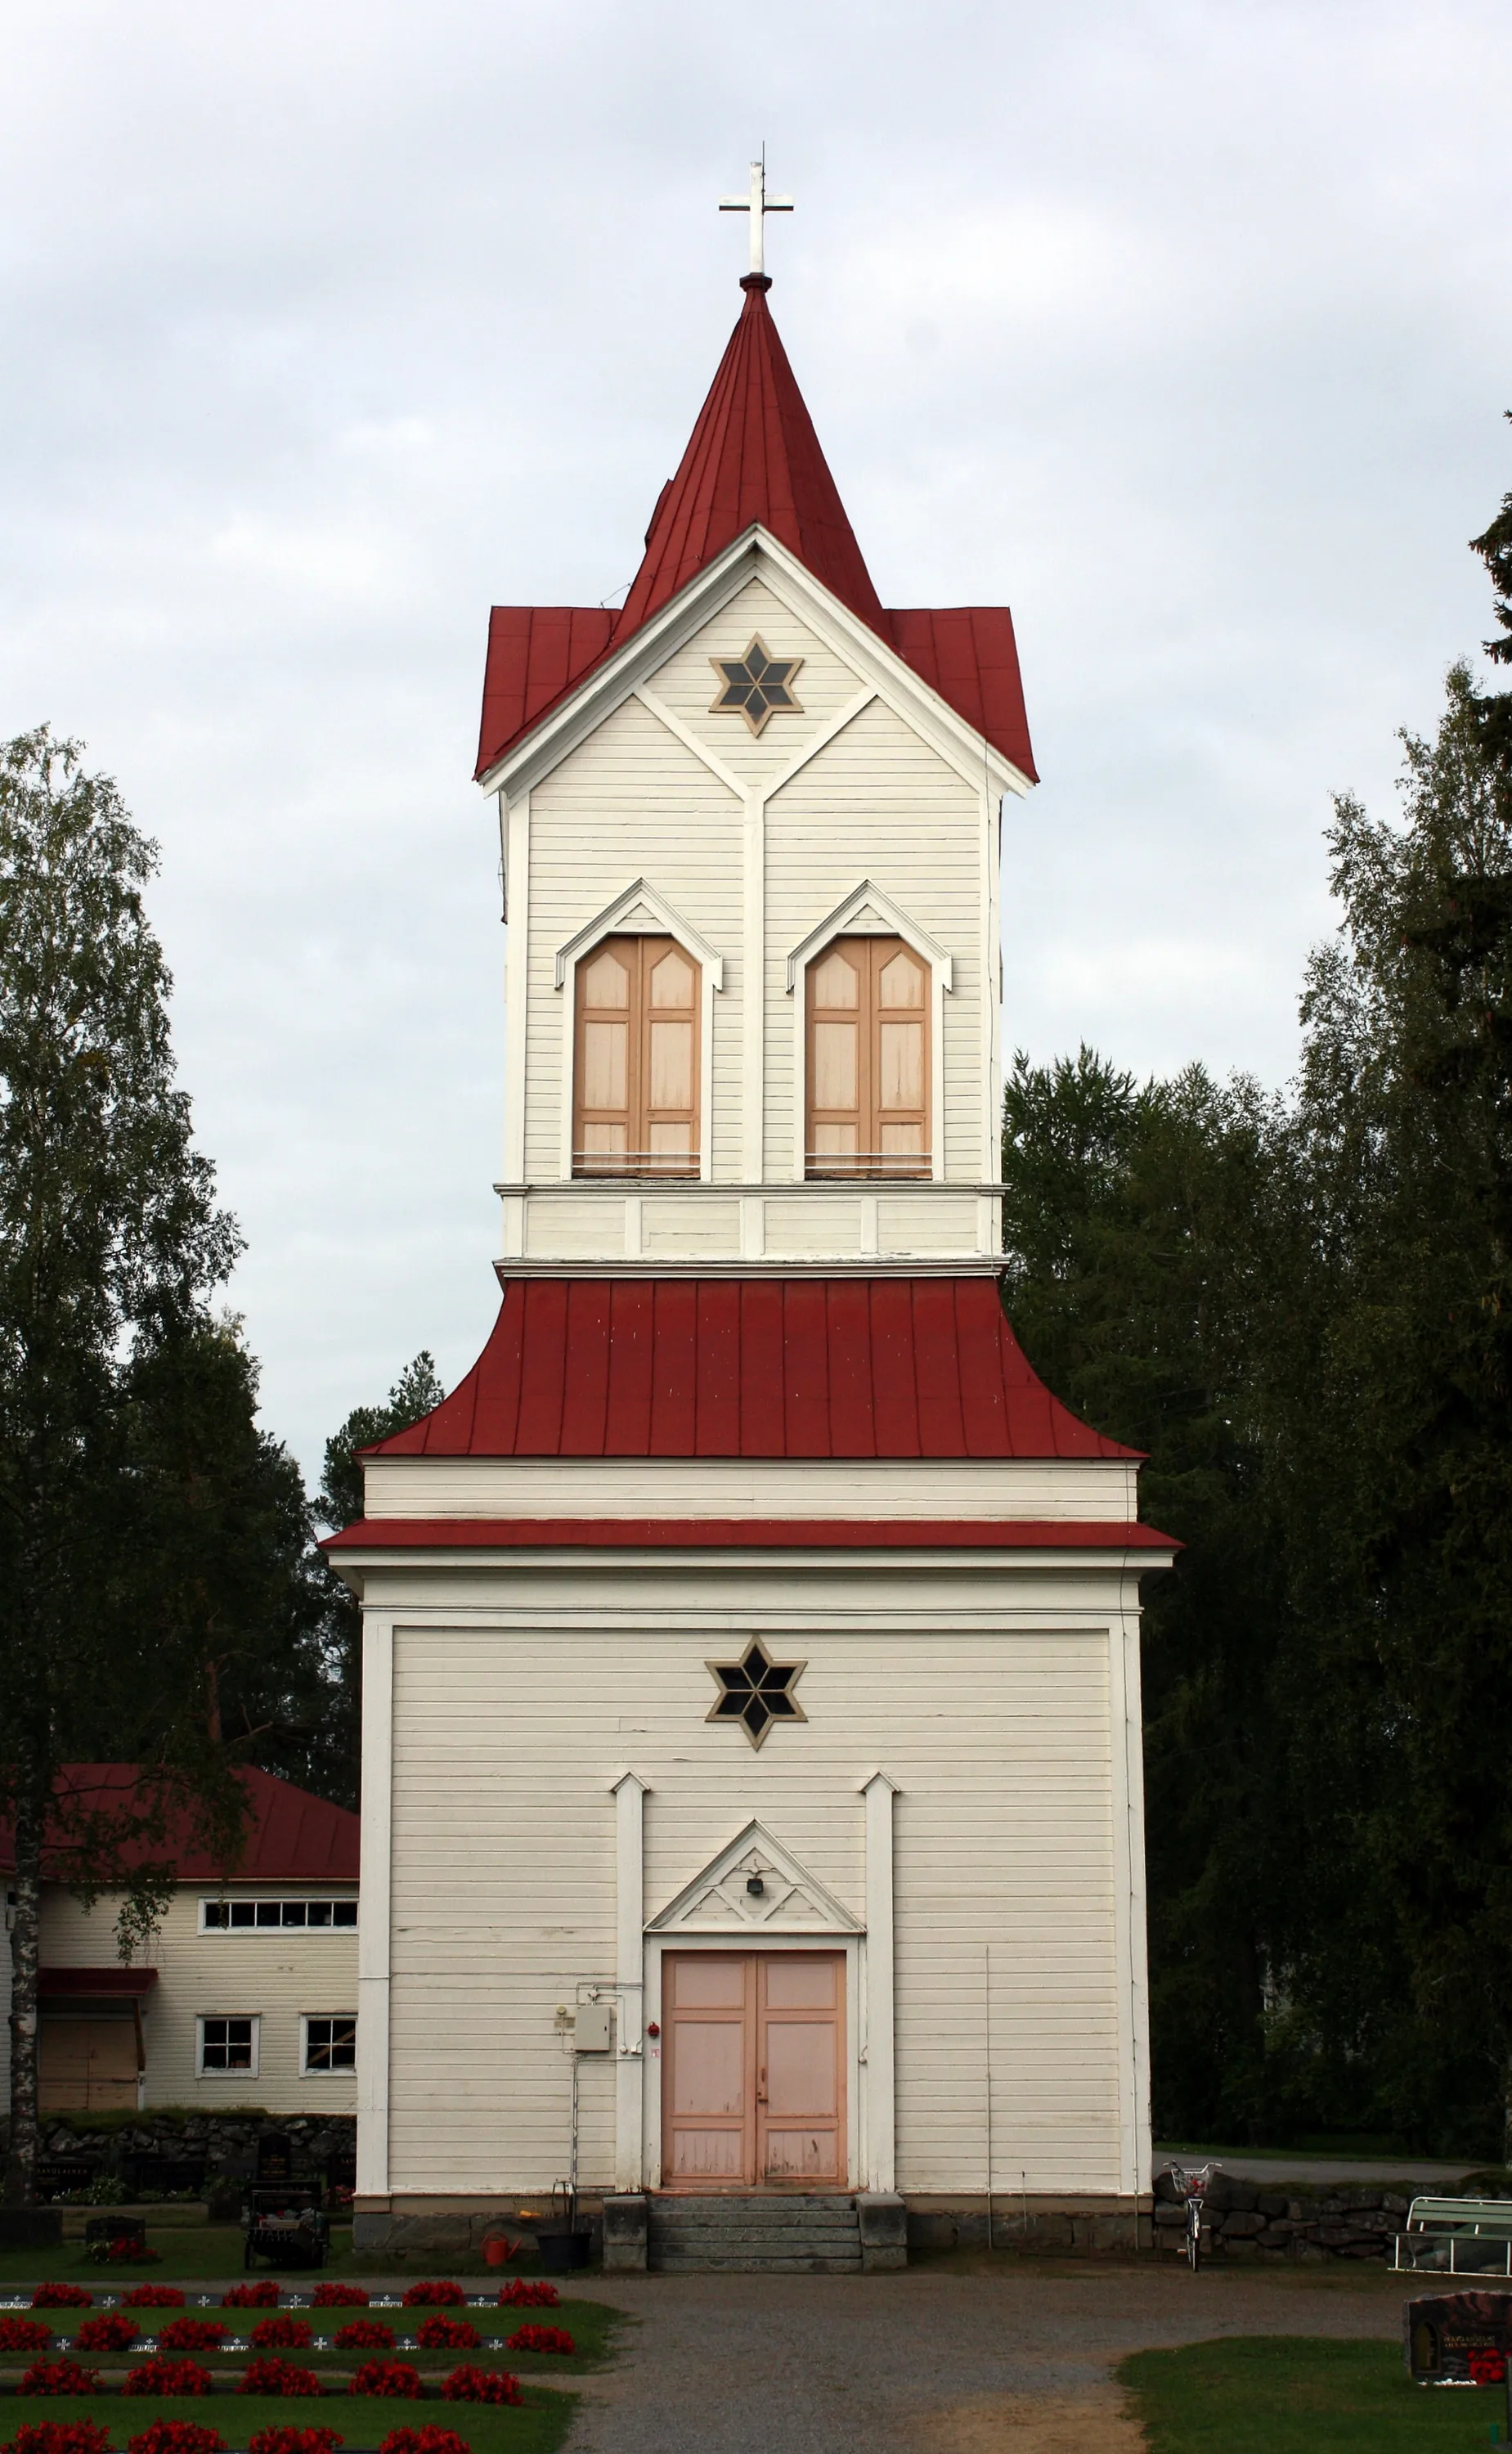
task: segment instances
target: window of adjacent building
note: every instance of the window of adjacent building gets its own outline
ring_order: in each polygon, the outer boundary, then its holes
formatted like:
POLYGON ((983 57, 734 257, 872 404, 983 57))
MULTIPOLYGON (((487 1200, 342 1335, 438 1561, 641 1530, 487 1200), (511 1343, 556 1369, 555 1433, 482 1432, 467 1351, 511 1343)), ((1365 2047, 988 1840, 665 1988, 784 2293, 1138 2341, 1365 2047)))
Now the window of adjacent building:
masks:
POLYGON ((299 1929, 328 1930, 334 1928, 356 1929, 358 1903, 354 1901, 283 1900, 231 1901, 202 1899, 200 1904, 200 1931, 242 1931, 299 1929))
POLYGON ((239 2074, 257 2075, 259 2018, 255 2015, 236 2017, 201 2017, 198 2022, 198 2072, 203 2076, 239 2074))
POLYGON ((700 969, 671 937, 626 935, 607 938, 576 966, 576 1001, 573 1171, 576 1176, 696 1176, 699 1168, 698 1092, 700 969))
POLYGON ((900 936, 840 936, 806 967, 807 1039, 806 1173, 810 1177, 927 1177, 931 1166, 929 1098, 929 967, 900 936))
POLYGON ((354 2015, 306 2015, 302 2021, 302 2045, 301 2067, 303 2075, 352 2071, 355 2067, 356 2019, 354 2015))

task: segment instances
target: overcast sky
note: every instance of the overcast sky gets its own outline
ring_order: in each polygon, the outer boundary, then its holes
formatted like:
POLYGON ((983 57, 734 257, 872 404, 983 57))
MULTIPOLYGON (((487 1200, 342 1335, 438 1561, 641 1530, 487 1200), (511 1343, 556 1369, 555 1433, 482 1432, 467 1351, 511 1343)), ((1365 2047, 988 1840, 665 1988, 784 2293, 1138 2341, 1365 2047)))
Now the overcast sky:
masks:
POLYGON ((768 228, 773 309, 884 602, 1013 604, 1042 783, 1006 832, 1006 1039, 1045 1057, 1086 1038, 1141 1072, 1198 1057, 1282 1082, 1295 1063, 1297 986, 1307 945, 1330 925, 1323 835, 1332 789, 1392 806, 1396 726, 1432 727, 1446 664, 1487 634, 1490 592, 1466 546, 1512 482, 1512 156, 1507 0, 1151 6, 1148 0, 581 5, 487 0, 2 0, 0 163, 0 730, 49 720, 113 775, 164 856, 151 908, 176 976, 176 1043, 201 1136, 249 1242, 231 1292, 264 1368, 265 1420, 312 1466, 328 1430, 428 1344, 449 1387, 471 1362, 495 1309, 504 954, 493 810, 469 784, 489 601, 600 602, 623 589, 738 310, 746 227, 714 211, 760 142, 799 211, 768 228))

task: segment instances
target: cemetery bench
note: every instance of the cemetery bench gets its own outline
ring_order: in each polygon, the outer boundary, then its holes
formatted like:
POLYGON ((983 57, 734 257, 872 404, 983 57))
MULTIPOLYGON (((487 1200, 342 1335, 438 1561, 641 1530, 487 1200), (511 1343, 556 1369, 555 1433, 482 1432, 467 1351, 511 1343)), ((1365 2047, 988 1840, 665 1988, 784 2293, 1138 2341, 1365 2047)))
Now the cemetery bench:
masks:
POLYGON ((1423 2195, 1414 2198, 1409 2207, 1406 2229, 1396 2236, 1393 2264, 1396 2271, 1432 2271, 1471 2274, 1501 2274, 1512 2278, 1512 2201, 1423 2195))
POLYGON ((261 2184, 252 2186, 248 2210, 243 2267, 250 2269, 256 2257, 285 2266, 323 2267, 329 2253, 329 2223, 322 2209, 305 2202, 307 2194, 293 2187, 261 2184))

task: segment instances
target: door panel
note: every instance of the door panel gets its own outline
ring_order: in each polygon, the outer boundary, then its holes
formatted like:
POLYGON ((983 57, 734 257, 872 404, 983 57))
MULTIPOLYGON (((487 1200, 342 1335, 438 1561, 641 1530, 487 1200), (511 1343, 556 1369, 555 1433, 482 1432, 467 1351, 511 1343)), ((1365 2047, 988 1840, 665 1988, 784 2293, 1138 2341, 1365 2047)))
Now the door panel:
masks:
POLYGON ((695 2189, 845 2185, 845 1962, 843 1955, 820 1953, 720 1953, 668 1955, 663 1963, 664 2093, 664 2187, 695 2189))
POLYGON ((138 2054, 135 2024, 129 2017, 63 2017, 44 2015, 40 2023, 38 2094, 40 2110, 136 2108, 138 2095, 138 2054))

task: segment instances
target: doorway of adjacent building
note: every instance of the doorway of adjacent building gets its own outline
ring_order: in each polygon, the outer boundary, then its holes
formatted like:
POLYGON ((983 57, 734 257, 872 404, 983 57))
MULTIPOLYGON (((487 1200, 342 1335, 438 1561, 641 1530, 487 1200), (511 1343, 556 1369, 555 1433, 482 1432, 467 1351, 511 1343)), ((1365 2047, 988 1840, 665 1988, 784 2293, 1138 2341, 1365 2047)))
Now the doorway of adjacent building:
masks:
POLYGON ((44 2011, 39 2031, 38 2105, 40 2111, 135 2109, 138 2102, 138 2078, 141 2060, 137 2028, 130 2013, 78 2016, 44 2011))
POLYGON ((663 2186, 675 2189, 840 2189, 846 2181, 845 1957, 837 1952, 668 1954, 663 1961, 663 2186))

